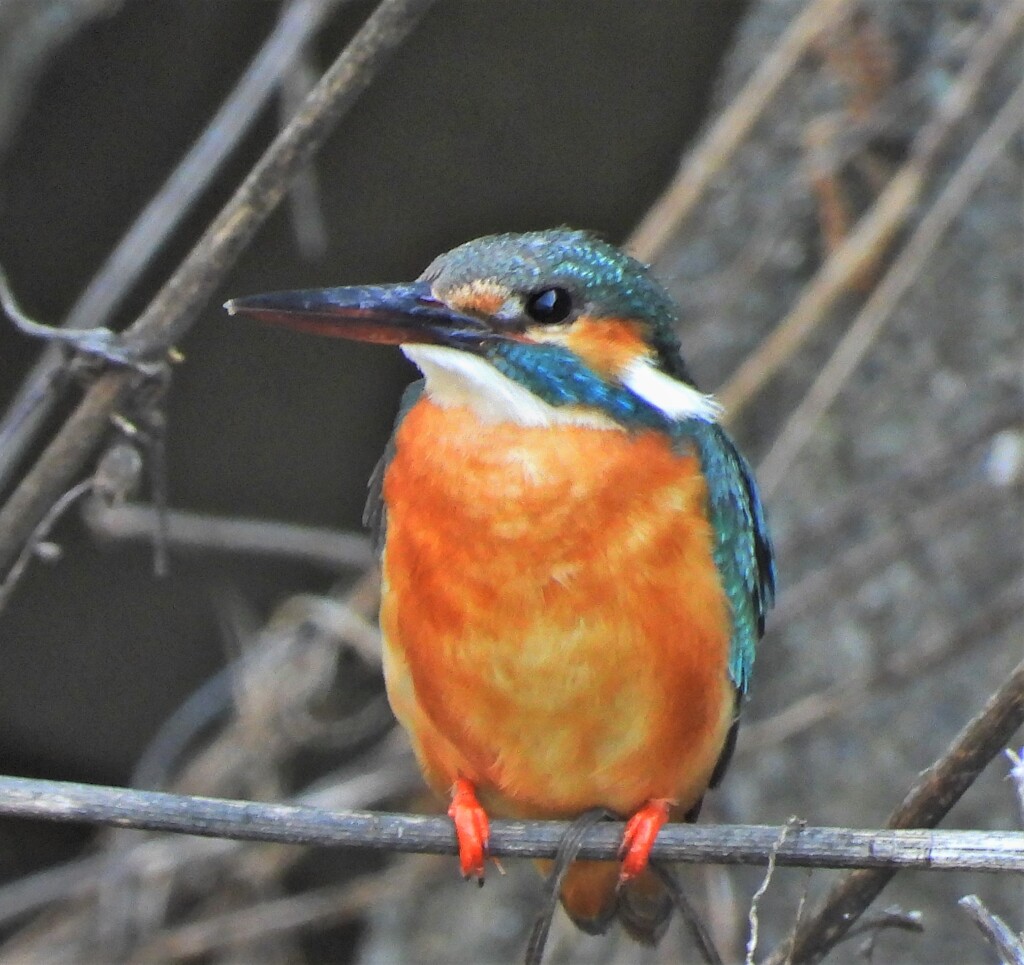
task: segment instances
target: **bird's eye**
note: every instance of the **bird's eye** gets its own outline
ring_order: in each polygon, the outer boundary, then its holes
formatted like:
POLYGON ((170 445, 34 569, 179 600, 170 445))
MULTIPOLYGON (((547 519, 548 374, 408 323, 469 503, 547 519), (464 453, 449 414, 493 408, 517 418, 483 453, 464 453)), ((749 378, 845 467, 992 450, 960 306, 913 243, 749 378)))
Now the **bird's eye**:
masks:
POLYGON ((573 300, 569 292, 563 288, 555 287, 541 290, 532 294, 526 302, 525 311, 530 318, 540 323, 556 323, 566 320, 573 308, 573 300))

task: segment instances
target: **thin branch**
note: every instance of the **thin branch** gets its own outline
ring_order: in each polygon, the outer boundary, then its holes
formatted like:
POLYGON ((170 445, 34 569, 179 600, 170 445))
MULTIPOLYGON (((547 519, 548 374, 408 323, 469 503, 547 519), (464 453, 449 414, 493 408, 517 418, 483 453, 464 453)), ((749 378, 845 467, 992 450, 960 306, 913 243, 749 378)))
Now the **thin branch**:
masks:
MULTIPOLYGON (((222 166, 313 35, 341 0, 296 0, 283 10, 278 22, 220 109, 157 193, 150 200, 70 310, 63 325, 70 330, 89 329, 107 321, 222 166)), ((0 491, 4 490, 21 460, 66 387, 67 356, 57 345, 47 346, 0 421, 0 491)))
MULTIPOLYGON (((840 393, 892 315, 896 306, 918 276, 959 214, 980 185, 991 164, 1004 153, 1013 138, 1024 126, 1024 85, 1023 81, 1017 87, 984 132, 929 211, 922 219, 902 252, 856 317, 810 388, 788 420, 758 468, 758 476, 763 492, 772 494, 787 476, 791 465, 811 436, 828 408, 840 393)), ((1024 23, 1024 2, 1017 7, 1024 23)))
POLYGON ((871 963, 879 939, 883 932, 897 930, 921 935, 925 932, 922 913, 916 910, 907 912, 896 905, 877 913, 863 915, 856 925, 849 930, 843 938, 844 943, 858 937, 867 936, 858 949, 859 958, 871 963))
MULTIPOLYGON (((1024 721, 1024 662, 1020 662, 1003 685, 990 699, 985 707, 959 734, 945 754, 928 769, 887 821, 888 828, 930 828, 935 826, 973 783, 988 763, 1005 748, 1024 721)), ((765 965, 814 963, 820 961, 856 922, 858 918, 890 881, 897 869, 890 867, 851 872, 835 884, 816 913, 791 933, 766 961, 765 965)))
POLYGON ((966 895, 958 903, 971 918, 1005 965, 1024 965, 1024 945, 1018 935, 998 916, 989 911, 976 895, 966 895))
MULTIPOLYGON (((302 169, 379 70, 436 0, 383 0, 308 97, 304 107, 281 132, 172 277, 127 332, 127 344, 142 358, 159 357, 188 331, 202 307, 259 228, 283 197, 293 176, 302 169)), ((123 370, 105 373, 91 388, 0 512, 0 573, 6 572, 43 514, 85 464, 106 430, 110 416, 138 383, 139 375, 123 370)))
MULTIPOLYGON (((336 812, 314 807, 231 800, 12 777, 0 777, 0 813, 12 817, 94 824, 251 841, 365 848, 394 852, 457 854, 457 844, 452 824, 447 818, 359 811, 336 812)), ((656 842, 651 856, 666 862, 737 864, 767 864, 774 852, 777 865, 883 869, 890 876, 895 869, 1024 872, 1024 832, 901 830, 867 830, 827 828, 794 828, 779 845, 779 827, 693 825, 682 823, 664 827, 656 842)), ((493 820, 488 853, 498 857, 553 858, 571 823, 563 821, 521 821, 493 820)), ((623 824, 615 822, 587 830, 578 852, 581 860, 615 860, 621 845, 623 824)), ((1024 664, 1018 674, 1024 682, 1024 664)))
POLYGON ((810 0, 800 15, 796 17, 728 107, 719 117, 694 150, 687 155, 679 172, 662 195, 650 209, 626 242, 624 246, 642 261, 654 260, 693 209, 713 179, 724 166, 748 134, 810 46, 823 31, 835 24, 850 0, 810 0))
POLYGON ((748 913, 748 938, 745 948, 745 965, 754 965, 754 957, 758 946, 760 921, 759 914, 759 908, 761 900, 766 893, 773 877, 777 862, 778 853, 792 830, 796 830, 803 826, 803 822, 793 815, 779 834, 770 854, 762 881, 752 897, 748 913))
MULTIPOLYGON (((313 563, 332 570, 363 569, 374 561, 369 539, 360 534, 272 521, 225 517, 174 510, 166 512, 167 540, 170 547, 177 550, 234 553, 246 555, 284 557, 313 563)), ((84 509, 84 518, 92 533, 100 541, 123 542, 151 542, 158 528, 157 510, 147 506, 127 504, 109 505, 98 499, 88 501, 84 509)))
MULTIPOLYGON (((832 305, 904 224, 919 201, 929 173, 959 122, 964 118, 1000 60, 1000 56, 1024 24, 1024 0, 1010 0, 976 43, 968 60, 934 117, 919 132, 907 162, 898 170, 868 213, 864 215, 844 242, 828 258, 804 289, 800 299, 764 342, 743 363, 717 395, 733 420, 775 373, 781 369, 825 318, 832 305)), ((762 488, 766 488, 759 470, 762 488)), ((895 267, 886 277, 892 277, 895 267)))
POLYGON ((696 909, 691 903, 672 871, 658 860, 652 860, 650 864, 651 871, 656 875, 665 887, 673 904, 702 959, 708 965, 723 965, 723 961, 710 932, 696 909))
POLYGON ((28 565, 32 557, 38 553, 40 546, 46 539, 55 524, 71 505, 92 490, 94 483, 91 478, 80 482, 67 491, 53 504, 32 533, 14 564, 0 584, 0 610, 5 605, 28 565))
MULTIPOLYGON (((295 797, 291 803, 316 808, 344 809, 373 806, 379 802, 409 794, 422 784, 406 741, 397 738, 379 745, 354 760, 341 771, 331 775, 295 797)), ((95 894, 111 865, 111 857, 107 852, 78 859, 32 874, 0 886, 0 926, 60 901, 84 899, 95 894)), ((116 859, 124 874, 138 881, 140 887, 148 886, 154 878, 175 874, 187 868, 206 869, 226 866, 239 860, 240 851, 248 843, 236 840, 169 835, 148 838, 119 853, 116 859)))

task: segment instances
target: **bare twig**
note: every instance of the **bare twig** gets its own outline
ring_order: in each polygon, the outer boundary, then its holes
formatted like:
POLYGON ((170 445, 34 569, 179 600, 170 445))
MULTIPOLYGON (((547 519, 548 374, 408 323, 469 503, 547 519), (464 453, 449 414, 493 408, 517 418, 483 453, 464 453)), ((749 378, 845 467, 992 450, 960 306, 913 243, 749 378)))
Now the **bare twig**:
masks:
MULTIPOLYGON (((790 417, 758 468, 758 477, 763 491, 771 495, 786 477, 792 462, 809 439, 825 412, 841 391, 891 316, 897 304, 917 277, 960 212, 980 185, 989 167, 1005 150, 1014 136, 1024 125, 1024 85, 1023 81, 1014 91, 974 146, 917 228, 898 258, 861 310, 802 400, 790 417)), ((1024 4, 1017 4, 1020 22, 1024 22, 1024 4)))
POLYGON ((559 844, 550 873, 544 883, 542 905, 528 939, 524 955, 524 965, 541 965, 553 917, 556 912, 563 882, 577 856, 587 830, 612 815, 605 808, 596 808, 587 811, 569 825, 559 844))
MULTIPOLYGON (((354 761, 339 773, 330 775, 296 797, 293 802, 307 807, 341 809, 372 806, 384 800, 410 793, 420 783, 407 742, 397 739, 384 742, 354 761)), ((109 864, 109 854, 100 854, 72 861, 0 886, 0 924, 8 924, 13 920, 62 900, 83 898, 94 895, 109 864)), ((210 868, 238 861, 240 850, 248 845, 243 841, 173 835, 146 839, 119 853, 118 860, 140 884, 188 868, 210 868)))
POLYGON ((79 482, 60 497, 51 507, 32 533, 14 564, 0 585, 0 609, 3 608, 24 572, 30 560, 37 552, 40 545, 47 537, 52 528, 69 507, 93 488, 92 478, 79 482))
MULTIPOLYGON (((1002 751, 1024 721, 1024 665, 1022 661, 1010 674, 1003 686, 990 698, 985 707, 959 734, 945 754, 928 769, 886 823, 891 828, 933 828, 971 785, 991 759, 1002 751)), ((812 963, 820 961, 855 923, 860 915, 891 880, 897 868, 853 871, 835 884, 816 913, 791 933, 766 961, 766 965, 781 965, 785 962, 812 963)))
POLYGON ((858 949, 858 955, 866 961, 871 961, 880 936, 883 932, 895 930, 918 934, 924 933, 923 915, 918 911, 905 911, 898 906, 893 906, 878 913, 863 915, 856 925, 847 932, 842 941, 848 941, 861 936, 867 936, 858 949))
POLYGON ((650 869, 663 883, 686 929, 690 935, 705 965, 722 965, 723 961, 710 932, 696 909, 690 902, 677 879, 670 869, 658 860, 651 860, 650 869))
MULTIPOLYGON (((892 178, 869 212, 862 217, 851 234, 829 257, 803 291, 797 303, 764 342, 743 363, 717 395, 732 419, 791 357, 826 316, 829 308, 863 270, 876 259, 878 251, 904 224, 920 198, 931 169, 959 121, 964 118, 1006 48, 1024 24, 1024 1, 1010 0, 975 44, 972 54, 934 117, 919 132, 908 160, 892 178)), ((971 151, 972 165, 978 165, 977 151, 971 151)), ((881 300, 877 293, 872 303, 878 304, 881 300)), ((980 176, 980 172, 972 172, 969 177, 980 176)))
MULTIPOLYGON (((177 550, 235 553, 244 555, 285 557, 317 564, 331 570, 362 569, 374 561, 369 539, 363 535, 272 521, 222 517, 176 510, 167 511, 167 539, 170 547, 177 550)), ((153 539, 158 522, 156 509, 140 505, 109 505, 98 499, 89 501, 84 508, 84 517, 93 535, 102 541, 129 542, 147 542, 153 539)))
MULTIPOLYGON (((298 55, 340 0, 295 0, 283 10, 279 21, 225 102, 155 196, 148 203, 69 312, 63 326, 73 330, 93 328, 108 320, 239 142, 298 55)), ((32 440, 36 437, 65 387, 65 355, 57 345, 47 347, 0 421, 0 491, 4 490, 32 440)))
MULTIPOLYGON (((242 840, 368 848, 393 852, 457 854, 457 844, 451 822, 447 818, 367 812, 339 813, 313 807, 231 800, 0 776, 0 815, 65 822, 80 822, 242 840)), ((815 828, 794 829, 780 847, 778 827, 673 824, 662 829, 654 846, 652 857, 667 862, 711 862, 725 864, 766 864, 774 852, 778 865, 883 869, 890 877, 895 869, 1001 871, 1024 871, 1024 832, 901 830, 870 830, 815 828)), ((493 821, 488 852, 497 857, 553 858, 570 823, 562 821, 493 821)), ((588 829, 579 849, 580 860, 615 860, 621 845, 623 824, 615 822, 588 829)), ((945 784, 934 793, 949 797, 945 784)), ((928 789, 938 781, 925 778, 928 789)), ((1024 664, 1017 676, 1024 679, 1024 664)))
POLYGON ((992 948, 996 951, 1004 965, 1024 965, 1024 944, 1021 939, 1001 918, 990 911, 976 895, 968 895, 960 899, 958 903, 972 919, 992 948))
POLYGON ((803 826, 804 822, 793 816, 788 821, 779 834, 776 842, 771 851, 762 881, 752 897, 748 915, 748 938, 745 948, 745 965, 753 965, 759 939, 759 909, 760 901, 766 893, 774 874, 778 853, 790 832, 803 826))
POLYGON ((808 4, 770 51, 756 71, 692 152, 687 155, 679 172, 660 198, 650 209, 624 245, 642 261, 655 260, 669 239, 692 210, 714 177, 723 167, 763 113, 765 109, 806 51, 823 30, 834 25, 850 0, 809 0, 808 4))
MULTIPOLYGON (((128 343, 141 359, 157 356, 183 336, 221 279, 283 196, 292 177, 303 167, 386 61, 436 0, 383 0, 308 97, 304 108, 281 132, 172 277, 128 331, 128 343)), ((0 574, 7 571, 41 517, 83 465, 103 435, 110 416, 137 384, 138 377, 127 371, 113 371, 99 378, 0 511, 0 574)))

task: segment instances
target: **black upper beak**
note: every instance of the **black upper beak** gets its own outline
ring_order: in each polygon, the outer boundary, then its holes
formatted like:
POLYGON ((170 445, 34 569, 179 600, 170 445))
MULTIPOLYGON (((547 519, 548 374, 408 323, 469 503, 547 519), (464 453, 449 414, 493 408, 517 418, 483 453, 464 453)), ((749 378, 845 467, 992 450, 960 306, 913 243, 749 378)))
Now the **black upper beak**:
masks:
POLYGON ((421 343, 463 346, 479 343, 489 332, 479 319, 456 312, 435 297, 426 281, 403 284, 343 287, 276 292, 232 299, 223 306, 231 314, 245 314, 263 321, 313 333, 355 340, 388 344, 421 343))

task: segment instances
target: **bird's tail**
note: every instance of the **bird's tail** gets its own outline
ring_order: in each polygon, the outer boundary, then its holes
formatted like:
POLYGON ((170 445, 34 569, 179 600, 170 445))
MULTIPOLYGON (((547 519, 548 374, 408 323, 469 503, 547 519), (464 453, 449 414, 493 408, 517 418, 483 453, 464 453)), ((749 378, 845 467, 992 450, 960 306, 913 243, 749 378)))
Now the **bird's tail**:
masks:
POLYGON ((667 928, 673 907, 670 896, 659 879, 649 869, 622 887, 618 887, 620 864, 613 862, 578 861, 571 866, 562 885, 561 898, 563 906, 571 919, 580 929, 590 934, 603 934, 616 916, 630 936, 641 944, 654 945, 659 941, 667 928))

